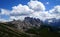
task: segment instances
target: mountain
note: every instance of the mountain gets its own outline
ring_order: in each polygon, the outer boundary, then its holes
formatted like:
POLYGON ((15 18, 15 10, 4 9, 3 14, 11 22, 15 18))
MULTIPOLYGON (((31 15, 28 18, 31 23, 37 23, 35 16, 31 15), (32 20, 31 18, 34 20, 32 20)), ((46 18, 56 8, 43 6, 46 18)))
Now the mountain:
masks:
POLYGON ((28 29, 33 28, 31 27, 39 28, 43 23, 44 22, 40 21, 41 20, 37 18, 25 17, 25 19, 23 21, 19 20, 14 20, 10 22, 6 22, 8 25, 17 29, 25 31, 28 29))
POLYGON ((7 26, 6 23, 0 23, 0 37, 27 37, 32 36, 32 35, 24 33, 23 31, 18 31, 17 29, 7 26))
MULTIPOLYGON (((21 36, 21 37, 60 37, 60 29, 57 29, 56 27, 53 27, 52 25, 50 26, 49 24, 50 24, 51 22, 49 23, 47 19, 46 23, 48 22, 48 24, 43 23, 40 19, 37 18, 25 17, 25 19, 22 21, 21 20, 14 20, 9 22, 5 22, 5 23, 0 23, 0 36, 3 36, 4 37, 4 36, 8 36, 8 37, 16 37, 16 36, 19 36, 20 37, 21 36), (8 34, 8 35, 5 34, 8 34), (2 33, 3 32, 3 34, 2 33), (13 35, 13 34, 15 34, 13 35), (5 35, 3 36, 3 35, 5 35)), ((50 20, 50 19, 49 19, 50 20)), ((54 20, 55 21, 55 20, 54 20)), ((55 23, 55 22, 54 22, 55 23)))
POLYGON ((52 18, 53 19, 49 19, 45 20, 45 23, 51 26, 60 27, 60 19, 52 18))
POLYGON ((38 19, 34 18, 26 17, 24 21, 24 22, 29 23, 34 27, 41 27, 39 26, 43 24, 43 22, 39 20, 41 19, 36 18, 38 19))
POLYGON ((59 32, 60 34, 60 19, 51 18, 53 19, 49 19, 45 20, 45 24, 47 25, 47 24, 51 27, 52 31, 57 32, 59 32))

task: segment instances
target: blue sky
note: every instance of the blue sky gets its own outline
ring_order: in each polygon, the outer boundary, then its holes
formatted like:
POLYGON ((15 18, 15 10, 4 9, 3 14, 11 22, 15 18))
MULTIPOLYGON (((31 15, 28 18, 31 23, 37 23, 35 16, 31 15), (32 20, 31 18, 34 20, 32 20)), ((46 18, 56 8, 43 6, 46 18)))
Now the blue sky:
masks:
POLYGON ((39 18, 42 19, 42 18, 45 18, 45 19, 56 18, 56 19, 60 19, 60 0, 33 0, 31 1, 31 0, 0 0, 0 21, 2 19, 8 20, 8 19, 17 19, 18 18, 19 19, 19 18, 22 18, 26 16, 29 16, 29 17, 32 16, 33 17, 39 18), (58 17, 56 18, 57 15, 58 17), (29 2, 29 4, 28 3, 29 2), (35 2, 37 2, 35 3, 35 2), (31 3, 33 3, 31 4, 31 3), (21 16, 21 15, 23 15, 21 16), (33 4, 33 5, 32 4, 33 4), (38 6, 37 6, 38 5, 38 6), (24 9, 25 9, 25 10, 24 9), (12 15, 13 15, 13 16, 12 15), (46 18, 45 17, 46 17, 46 18))
MULTIPOLYGON (((29 2, 31 0, 0 0, 0 8, 2 8, 11 10, 13 6, 15 6, 19 4, 21 4, 26 5, 28 1, 29 2)), ((55 6, 56 5, 60 5, 60 0, 37 0, 43 3, 46 7, 47 11, 48 10, 55 6), (49 4, 45 4, 48 2, 49 2, 49 4)))

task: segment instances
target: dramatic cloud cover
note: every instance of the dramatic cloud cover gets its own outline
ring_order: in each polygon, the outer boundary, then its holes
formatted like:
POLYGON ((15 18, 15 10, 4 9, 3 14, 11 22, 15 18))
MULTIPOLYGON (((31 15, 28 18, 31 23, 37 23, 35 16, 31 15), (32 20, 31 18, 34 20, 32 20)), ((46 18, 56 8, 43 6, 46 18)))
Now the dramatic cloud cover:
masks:
MULTIPOLYGON (((0 16, 1 19, 1 15, 5 15, 9 16, 8 22, 9 21, 14 19, 17 20, 19 19, 22 20, 26 17, 28 17, 39 18, 40 20, 45 21, 46 19, 57 18, 55 19, 60 19, 60 5, 55 6, 55 7, 48 11, 46 11, 46 9, 43 3, 36 0, 35 1, 31 0, 31 1, 26 4, 28 5, 24 5, 20 4, 16 6, 13 6, 11 11, 9 11, 11 10, 1 9, 0 16)), ((1 20, 0 18, 0 21, 3 21, 4 19, 1 20)), ((48 1, 47 4, 49 4, 48 1)), ((6 20, 5 19, 5 21, 6 21, 6 20)))
POLYGON ((58 5, 53 8, 54 9, 49 10, 49 12, 53 18, 60 19, 60 5, 58 5))
POLYGON ((30 1, 29 3, 28 1, 28 6, 35 11, 44 11, 45 10, 45 6, 43 5, 44 4, 38 1, 30 1))

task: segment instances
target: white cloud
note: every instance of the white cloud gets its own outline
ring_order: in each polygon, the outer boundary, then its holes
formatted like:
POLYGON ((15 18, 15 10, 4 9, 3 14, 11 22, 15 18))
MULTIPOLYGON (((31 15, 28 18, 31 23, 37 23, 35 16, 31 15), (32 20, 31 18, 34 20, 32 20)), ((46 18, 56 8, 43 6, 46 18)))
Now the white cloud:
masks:
POLYGON ((27 16, 11 16, 10 19, 13 20, 13 19, 18 20, 22 20, 20 21, 25 20, 23 19, 27 16))
POLYGON ((1 13, 0 14, 5 15, 9 15, 10 13, 10 11, 5 9, 1 9, 1 13))
POLYGON ((47 6, 49 3, 50 2, 46 2, 47 6))
POLYGON ((13 20, 9 19, 7 20, 2 18, 1 20, 0 18, 0 22, 8 22, 13 20))
POLYGON ((42 13, 43 11, 45 11, 45 6, 43 5, 43 3, 39 2, 37 0, 36 1, 30 1, 30 2, 28 2, 28 5, 22 5, 22 4, 19 4, 19 5, 12 7, 12 10, 10 15, 14 17, 11 17, 11 19, 20 19, 20 18, 23 19, 24 17, 34 17, 34 18, 40 18, 40 13, 42 13), (35 9, 31 8, 31 7, 34 7, 35 9), (32 4, 34 4, 33 6, 32 4), (34 7, 34 6, 36 6, 34 7), (31 6, 30 6, 31 5, 31 6), (35 7, 36 7, 36 8, 35 7))
POLYGON ((54 9, 49 10, 49 13, 53 16, 55 16, 52 18, 60 19, 60 5, 58 5, 53 8, 54 9))
POLYGON ((37 0, 29 0, 32 1, 39 1, 37 0))
POLYGON ((44 4, 38 1, 30 1, 29 3, 28 1, 28 6, 32 9, 36 11, 44 11, 45 10, 45 6, 43 5, 44 4))
POLYGON ((48 20, 49 23, 50 21, 50 23, 54 21, 52 20, 48 20))
MULTIPOLYGON (((45 6, 43 5, 44 4, 36 0, 34 1, 31 0, 31 1, 26 4, 28 5, 24 5, 20 4, 16 6, 13 6, 11 11, 5 9, 1 9, 1 11, 0 15, 5 15, 10 16, 9 20, 14 20, 12 19, 19 20, 17 19, 24 20, 25 17, 29 17, 38 18, 42 20, 43 21, 47 20, 45 19, 57 18, 55 19, 60 19, 60 6, 58 6, 60 5, 56 6, 50 10, 49 11, 45 11, 45 6)), ((1 21, 2 21, 2 20, 1 19, 1 21)))
POLYGON ((51 8, 50 13, 54 13, 55 15, 55 13, 60 14, 60 5, 55 6, 52 10, 51 8))
POLYGON ((15 15, 19 15, 20 17, 21 13, 23 15, 27 15, 32 13, 34 11, 31 9, 26 5, 18 4, 20 5, 12 7, 12 9, 11 14, 15 16, 15 15))

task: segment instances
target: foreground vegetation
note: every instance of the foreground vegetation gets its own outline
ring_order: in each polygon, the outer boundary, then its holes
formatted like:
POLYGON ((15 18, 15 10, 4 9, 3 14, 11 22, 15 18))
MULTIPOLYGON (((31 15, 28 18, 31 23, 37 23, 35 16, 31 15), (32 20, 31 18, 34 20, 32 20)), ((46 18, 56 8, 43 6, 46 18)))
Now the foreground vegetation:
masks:
POLYGON ((60 33, 53 32, 48 29, 48 27, 44 27, 38 28, 32 27, 34 28, 28 29, 28 30, 24 32, 20 30, 19 32, 18 30, 8 26, 4 24, 0 24, 0 37, 60 37, 60 33))
POLYGON ((38 29, 34 28, 31 28, 33 29, 29 29, 29 30, 25 32, 32 34, 36 34, 37 36, 38 37, 60 37, 60 33, 55 32, 51 31, 47 28, 38 29))

